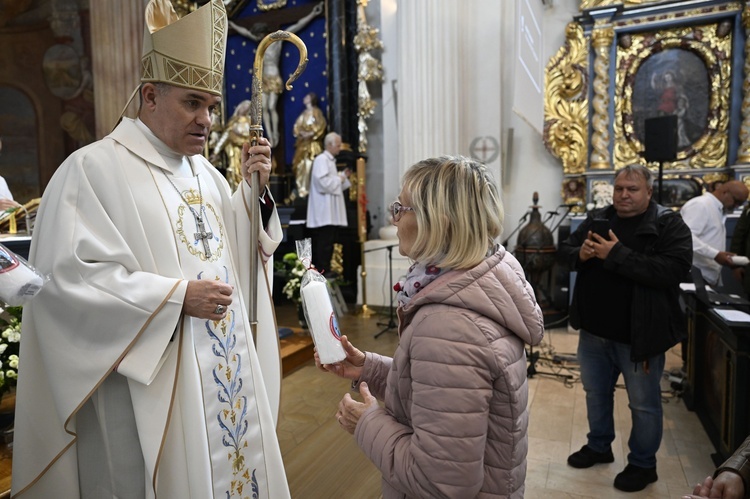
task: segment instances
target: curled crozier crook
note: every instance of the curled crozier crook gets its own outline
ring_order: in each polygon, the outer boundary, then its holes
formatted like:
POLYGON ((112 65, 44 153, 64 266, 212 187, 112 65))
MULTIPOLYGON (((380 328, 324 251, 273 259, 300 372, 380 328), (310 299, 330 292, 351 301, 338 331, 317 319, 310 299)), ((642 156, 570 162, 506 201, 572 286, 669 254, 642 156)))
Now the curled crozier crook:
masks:
MULTIPOLYGON (((259 138, 263 136, 262 121, 262 86, 263 60, 266 49, 274 42, 280 42, 289 41, 296 45, 300 53, 300 61, 297 68, 287 81, 286 85, 287 91, 292 89, 291 83, 305 70, 308 62, 306 46, 300 38, 292 33, 279 30, 264 37, 260 42, 257 49, 253 69, 252 93, 250 117, 251 121, 249 139, 251 145, 257 145, 259 138)), ((250 274, 249 319, 253 340, 257 347, 257 328, 258 316, 257 312, 258 296, 258 273, 260 252, 258 242, 260 226, 260 211, 258 202, 251 202, 250 209, 251 230, 250 235, 250 274)), ((251 176, 251 191, 253 195, 260 196, 259 174, 256 170, 251 176)))
POLYGON ((265 51, 272 43, 277 42, 281 43, 288 41, 294 44, 298 49, 300 53, 300 57, 298 66, 294 72, 290 75, 285 85, 286 89, 291 91, 292 87, 291 83, 297 79, 306 68, 308 62, 307 53, 307 49, 303 41, 295 34, 281 30, 279 30, 264 37, 260 42, 256 51, 256 55, 253 67, 253 73, 251 107, 250 115, 251 121, 251 133, 250 138, 253 145, 257 143, 257 139, 262 135, 262 102, 263 62, 265 51))

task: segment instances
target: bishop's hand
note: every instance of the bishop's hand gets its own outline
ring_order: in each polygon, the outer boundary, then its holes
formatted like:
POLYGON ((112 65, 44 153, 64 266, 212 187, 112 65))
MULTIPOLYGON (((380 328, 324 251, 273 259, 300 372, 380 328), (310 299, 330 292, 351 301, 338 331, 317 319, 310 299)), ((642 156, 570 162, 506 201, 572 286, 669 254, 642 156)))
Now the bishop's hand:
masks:
POLYGON ((262 191, 268 183, 272 167, 270 142, 264 137, 259 138, 258 145, 252 146, 248 143, 243 144, 241 158, 241 164, 242 176, 250 187, 251 184, 251 176, 254 171, 259 171, 259 186, 262 191))
POLYGON ((205 279, 201 280, 189 280, 183 304, 183 312, 187 315, 202 319, 219 320, 224 317, 229 306, 232 302, 232 294, 233 290, 232 286, 224 282, 205 279))

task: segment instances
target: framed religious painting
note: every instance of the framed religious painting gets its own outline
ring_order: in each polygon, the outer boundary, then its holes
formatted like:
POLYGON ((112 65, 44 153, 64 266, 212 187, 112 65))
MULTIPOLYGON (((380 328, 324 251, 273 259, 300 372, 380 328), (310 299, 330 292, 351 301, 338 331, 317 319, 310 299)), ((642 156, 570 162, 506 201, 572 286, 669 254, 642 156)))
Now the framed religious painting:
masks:
POLYGON ((750 30, 750 3, 734 0, 693 0, 684 2, 655 0, 580 0, 580 13, 566 27, 564 44, 549 61, 545 70, 545 120, 543 138, 547 150, 560 160, 566 177, 602 175, 632 164, 643 164, 654 170, 661 166, 666 170, 689 171, 699 178, 716 171, 750 169, 750 96, 745 90, 744 75, 750 72, 750 45, 747 34, 750 30), (649 157, 660 157, 661 164, 647 161, 646 143, 662 143, 655 133, 646 137, 646 120, 673 116, 675 149, 649 157))
POLYGON ((732 95, 734 36, 734 20, 725 18, 685 25, 671 25, 661 30, 625 31, 617 34, 615 46, 614 133, 612 160, 615 169, 634 163, 645 163, 646 119, 664 116, 676 116, 676 145, 674 160, 665 164, 665 169, 694 169, 715 168, 727 166, 730 142, 729 135, 732 95))
POLYGON ((704 191, 704 183, 700 178, 689 175, 667 174, 663 176, 663 188, 660 188, 660 182, 658 178, 654 180, 652 197, 661 205, 672 208, 680 208, 689 200, 695 197, 702 195, 704 191))

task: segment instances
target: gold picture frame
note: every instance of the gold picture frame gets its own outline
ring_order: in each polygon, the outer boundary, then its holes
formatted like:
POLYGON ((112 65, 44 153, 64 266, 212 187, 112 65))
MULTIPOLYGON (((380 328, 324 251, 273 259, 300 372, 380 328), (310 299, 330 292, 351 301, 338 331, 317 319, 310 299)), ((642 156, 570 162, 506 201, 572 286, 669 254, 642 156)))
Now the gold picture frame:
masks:
POLYGON ((615 170, 633 163, 647 164, 644 158, 643 120, 672 113, 678 116, 678 147, 676 161, 665 164, 664 169, 690 169, 721 168, 727 165, 729 146, 728 137, 732 72, 731 58, 733 42, 733 33, 730 22, 725 19, 714 22, 689 26, 680 26, 661 30, 622 34, 617 39, 615 63, 613 163, 615 170), (688 133, 688 122, 692 131, 688 133))
POLYGON ((659 198, 659 179, 654 179, 652 198, 658 202, 663 206, 675 209, 679 209, 688 201, 703 194, 705 189, 705 181, 699 177, 687 174, 663 174, 663 181, 664 187, 661 193, 661 201, 659 198))

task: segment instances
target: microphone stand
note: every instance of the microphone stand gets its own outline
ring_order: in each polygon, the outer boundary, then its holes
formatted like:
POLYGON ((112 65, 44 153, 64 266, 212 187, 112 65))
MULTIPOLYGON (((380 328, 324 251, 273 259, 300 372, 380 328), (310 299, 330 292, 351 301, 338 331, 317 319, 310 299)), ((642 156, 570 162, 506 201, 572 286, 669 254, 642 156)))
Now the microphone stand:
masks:
POLYGON ((512 236, 516 234, 520 229, 528 217, 531 211, 527 211, 519 220, 518 224, 516 227, 505 240, 502 244, 505 248, 507 245, 512 236))
POLYGON ((398 324, 394 320, 393 312, 394 310, 393 303, 392 262, 392 250, 395 245, 391 245, 386 247, 388 254, 388 262, 389 284, 390 291, 389 310, 389 319, 387 323, 378 322, 377 325, 382 326, 386 327, 374 335, 374 338, 377 338, 387 331, 398 328, 398 324))
POLYGON ((565 205, 567 209, 565 213, 563 213, 563 214, 559 221, 550 229, 553 234, 561 224, 570 214, 572 210, 573 206, 569 206, 565 205))
MULTIPOLYGON (((538 371, 536 365, 540 359, 549 361, 553 360, 546 357, 541 357, 539 351, 534 351, 533 345, 529 345, 527 356, 527 360, 529 364, 527 368, 527 377, 532 378, 536 375, 540 375, 549 376, 555 378, 560 378, 566 381, 570 380, 573 376, 569 374, 538 371)), ((570 214, 572 207, 564 205, 557 208, 566 207, 566 211, 550 231, 552 235, 562 222, 570 214)), ((547 212, 546 218, 542 221, 542 225, 546 225, 553 217, 559 213, 556 211, 547 212)), ((528 235, 526 239, 519 244, 525 249, 529 239, 539 231, 542 227, 537 227, 535 231, 528 235)), ((528 271, 524 269, 526 278, 530 284, 534 287, 531 277, 528 271)))

